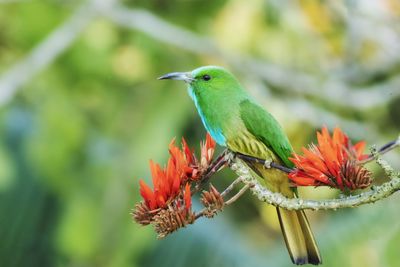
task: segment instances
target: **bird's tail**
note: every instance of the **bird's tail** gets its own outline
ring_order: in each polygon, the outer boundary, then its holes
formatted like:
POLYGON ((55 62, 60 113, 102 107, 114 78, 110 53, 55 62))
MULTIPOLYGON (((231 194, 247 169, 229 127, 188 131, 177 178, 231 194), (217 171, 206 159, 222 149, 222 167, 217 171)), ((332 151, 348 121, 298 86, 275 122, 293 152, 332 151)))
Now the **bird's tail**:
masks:
MULTIPOLYGON (((288 210, 277 207, 277 212, 282 232, 289 253, 293 263, 298 265, 307 264, 307 263, 317 265, 322 263, 321 257, 306 216, 303 210, 293 211, 295 210, 288 210)), ((288 179, 286 174, 276 169, 266 169, 263 165, 257 164, 248 164, 260 177, 263 177, 267 187, 274 192, 279 192, 285 196, 291 198, 296 197, 296 194, 290 189, 288 179)))
POLYGON ((289 253, 293 263, 298 265, 307 264, 307 263, 317 265, 323 263, 317 246, 312 233, 307 219, 305 214, 303 210, 293 211, 291 210, 287 210, 277 207, 277 212, 282 232, 284 236, 285 242, 289 253))

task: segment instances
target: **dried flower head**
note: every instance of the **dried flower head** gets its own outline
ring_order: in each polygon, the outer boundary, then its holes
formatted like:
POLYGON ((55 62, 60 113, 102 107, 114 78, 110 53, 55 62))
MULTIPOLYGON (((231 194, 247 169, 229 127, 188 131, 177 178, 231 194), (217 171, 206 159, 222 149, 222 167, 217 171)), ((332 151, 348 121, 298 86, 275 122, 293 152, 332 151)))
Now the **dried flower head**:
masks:
POLYGON ((155 230, 158 234, 158 238, 162 238, 180 228, 193 223, 195 219, 195 215, 191 209, 192 205, 191 200, 191 189, 189 184, 186 184, 182 193, 181 198, 175 200, 174 202, 170 203, 166 209, 163 209, 156 213, 152 219, 152 223, 154 224, 155 230))
POLYGON ((167 235, 177 230, 178 229, 186 226, 193 223, 195 219, 195 216, 193 212, 187 213, 185 209, 177 208, 176 206, 172 206, 168 209, 164 209, 159 212, 154 218, 154 228, 158 235, 156 236, 159 238, 163 238, 167 235))
POLYGON ((144 202, 139 202, 141 203, 137 203, 131 214, 132 214, 133 219, 138 223, 142 225, 146 225, 150 224, 153 216, 152 215, 148 207, 144 202))
POLYGON ((321 133, 317 132, 318 145, 311 145, 308 149, 303 148, 303 155, 294 154, 290 160, 295 164, 296 168, 289 175, 289 179, 297 185, 302 186, 318 186, 325 185, 344 190, 353 190, 368 187, 372 182, 370 172, 356 162, 367 157, 363 152, 365 148, 364 140, 353 145, 348 137, 339 128, 335 128, 332 137, 330 135, 326 127, 324 127, 321 133))
POLYGON ((372 184, 371 172, 363 167, 363 166, 358 165, 356 162, 348 160, 341 168, 340 172, 343 180, 347 188, 351 190, 359 189, 363 189, 368 187, 372 184))
POLYGON ((215 216, 217 212, 222 211, 223 208, 225 203, 223 198, 221 195, 214 186, 210 184, 210 190, 208 191, 204 191, 202 192, 201 201, 206 210, 203 211, 205 217, 210 218, 214 217, 215 216))
POLYGON ((150 160, 150 168, 152 177, 153 189, 142 180, 139 181, 140 193, 144 201, 137 204, 132 213, 133 219, 138 223, 144 225, 153 224, 159 237, 163 237, 177 229, 193 222, 196 217, 192 210, 191 189, 191 183, 196 183, 204 172, 209 166, 213 157, 215 146, 215 142, 208 133, 205 142, 201 144, 201 158, 198 160, 188 146, 184 139, 182 139, 182 150, 175 145, 174 138, 169 145, 169 151, 170 157, 167 164, 164 168, 150 160))

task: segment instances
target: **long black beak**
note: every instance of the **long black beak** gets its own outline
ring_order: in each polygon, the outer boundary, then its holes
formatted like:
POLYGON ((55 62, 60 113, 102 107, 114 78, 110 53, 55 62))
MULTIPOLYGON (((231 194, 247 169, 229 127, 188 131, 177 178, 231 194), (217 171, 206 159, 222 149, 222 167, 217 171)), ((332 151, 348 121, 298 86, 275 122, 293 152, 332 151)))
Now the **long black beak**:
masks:
POLYGON ((174 72, 162 76, 157 79, 160 80, 168 79, 177 80, 181 80, 187 82, 185 83, 190 83, 195 80, 194 79, 192 76, 190 72, 174 72))

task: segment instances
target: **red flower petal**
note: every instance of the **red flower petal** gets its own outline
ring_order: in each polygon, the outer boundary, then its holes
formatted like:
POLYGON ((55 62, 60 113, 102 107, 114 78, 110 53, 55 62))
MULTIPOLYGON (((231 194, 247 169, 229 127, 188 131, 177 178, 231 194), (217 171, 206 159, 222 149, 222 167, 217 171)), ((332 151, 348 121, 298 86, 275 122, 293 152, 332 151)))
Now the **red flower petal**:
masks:
POLYGON ((289 178, 296 184, 300 186, 309 186, 316 185, 316 183, 315 179, 307 177, 308 176, 303 176, 302 174, 298 172, 296 173, 293 172, 289 174, 289 178))
POLYGON ((366 146, 366 142, 365 141, 361 141, 357 143, 353 146, 353 147, 356 153, 358 161, 359 160, 360 160, 366 157, 368 157, 368 155, 365 155, 363 154, 366 146))
POLYGON ((200 165, 183 137, 182 140, 182 149, 175 145, 175 138, 169 144, 169 152, 170 156, 167 165, 163 168, 158 164, 150 160, 149 164, 153 183, 153 190, 141 180, 140 183, 140 193, 149 209, 164 208, 178 197, 185 197, 184 202, 187 207, 191 207, 190 184, 185 182, 189 179, 192 181, 200 177, 202 173, 209 164, 212 159, 216 143, 208 133, 205 142, 201 144, 202 152, 202 161, 204 161, 204 165, 200 165), (186 183, 185 188, 183 185, 186 183))
POLYGON ((186 210, 190 210, 192 204, 191 199, 191 191, 190 184, 188 183, 186 183, 185 188, 184 195, 184 199, 186 210))
POLYGON ((154 194, 150 187, 141 179, 140 178, 139 183, 140 193, 146 204, 149 209, 152 210, 156 208, 156 206, 154 194))
POLYGON ((363 153, 365 146, 365 142, 360 142, 353 146, 350 141, 347 135, 343 133, 340 128, 335 128, 331 137, 327 128, 323 127, 320 132, 317 132, 317 138, 318 144, 310 146, 310 149, 302 148, 303 155, 299 155, 294 153, 290 160, 295 164, 296 168, 289 175, 289 179, 298 185, 327 185, 341 189, 347 188, 354 189, 354 183, 349 182, 342 172, 344 166, 349 159, 357 159, 359 160, 364 157, 363 153))
POLYGON ((191 151, 185 139, 182 136, 182 148, 185 154, 186 159, 189 165, 190 164, 194 164, 195 160, 194 156, 193 151, 191 151))

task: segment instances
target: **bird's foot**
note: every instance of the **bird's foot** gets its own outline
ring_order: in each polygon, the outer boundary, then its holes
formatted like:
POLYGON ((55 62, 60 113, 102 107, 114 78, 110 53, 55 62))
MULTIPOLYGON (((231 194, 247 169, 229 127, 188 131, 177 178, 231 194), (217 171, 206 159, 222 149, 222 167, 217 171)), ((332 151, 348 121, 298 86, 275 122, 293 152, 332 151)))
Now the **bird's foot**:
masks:
POLYGON ((271 167, 272 160, 265 160, 264 165, 265 168, 270 169, 271 167))

